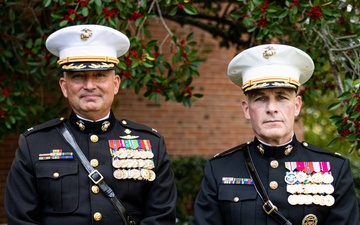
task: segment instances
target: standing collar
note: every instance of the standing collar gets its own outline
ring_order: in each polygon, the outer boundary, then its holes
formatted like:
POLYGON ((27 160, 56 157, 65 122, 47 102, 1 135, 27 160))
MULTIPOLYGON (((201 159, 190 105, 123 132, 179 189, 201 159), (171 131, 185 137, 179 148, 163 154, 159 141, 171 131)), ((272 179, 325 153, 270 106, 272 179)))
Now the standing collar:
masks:
POLYGON ((267 157, 273 157, 278 158, 287 156, 293 154, 296 150, 298 148, 299 142, 296 138, 296 137, 295 133, 291 141, 283 145, 277 146, 271 146, 260 141, 256 138, 254 140, 253 145, 256 151, 257 151, 262 155, 266 156, 267 157))
POLYGON ((90 133, 95 134, 99 134, 107 132, 111 130, 114 126, 116 122, 116 119, 112 111, 110 111, 108 116, 100 120, 98 120, 94 122, 90 120, 80 117, 73 112, 71 114, 69 118, 69 120, 72 126, 77 130, 81 132, 89 134, 90 133))

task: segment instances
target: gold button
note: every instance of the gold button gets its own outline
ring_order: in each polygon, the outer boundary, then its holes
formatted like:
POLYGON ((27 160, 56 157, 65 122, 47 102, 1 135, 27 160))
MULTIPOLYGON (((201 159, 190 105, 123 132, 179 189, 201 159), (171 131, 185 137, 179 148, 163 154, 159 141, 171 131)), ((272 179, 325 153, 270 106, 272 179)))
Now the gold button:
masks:
POLYGON ((124 120, 122 120, 122 124, 126 125, 128 123, 124 120))
POLYGON ((277 160, 273 160, 270 162, 270 166, 275 169, 276 168, 278 168, 279 164, 277 160))
POLYGON ((102 214, 100 212, 96 212, 93 216, 94 220, 96 221, 100 221, 102 218, 102 214))
POLYGON ((240 201, 239 200, 239 197, 234 197, 233 201, 236 202, 240 201))
POLYGON ((306 148, 308 145, 308 143, 307 142, 303 142, 303 144, 306 148))
POLYGON ((99 193, 99 187, 97 185, 93 185, 91 188, 91 191, 95 194, 99 193))
POLYGON ((95 143, 98 142, 98 136, 94 134, 90 136, 90 140, 95 143))
POLYGON ((278 188, 278 183, 275 181, 271 181, 269 185, 271 189, 275 190, 276 189, 278 188))
POLYGON ((92 167, 96 167, 100 164, 99 163, 97 159, 92 159, 90 162, 90 163, 92 167))
POLYGON ((58 172, 54 172, 53 174, 53 178, 57 179, 59 176, 60 176, 58 172))

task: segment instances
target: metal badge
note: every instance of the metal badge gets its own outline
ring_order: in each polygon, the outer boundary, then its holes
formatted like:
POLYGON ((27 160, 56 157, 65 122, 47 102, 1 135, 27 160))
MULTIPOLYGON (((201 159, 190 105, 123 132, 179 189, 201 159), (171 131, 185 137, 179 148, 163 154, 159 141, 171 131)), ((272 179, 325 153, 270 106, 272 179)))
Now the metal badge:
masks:
POLYGON ((81 131, 85 130, 85 125, 83 121, 81 120, 77 121, 76 123, 81 131))
POLYGON ((110 122, 108 121, 106 121, 102 123, 101 130, 105 132, 105 130, 106 132, 109 126, 110 126, 110 122))
POLYGON ((91 37, 92 35, 92 31, 89 29, 86 28, 82 30, 81 29, 82 33, 80 35, 81 40, 85 41, 91 37))
POLYGON ((263 57, 266 59, 268 59, 270 57, 275 55, 276 53, 275 49, 273 47, 269 46, 270 47, 266 47, 263 53, 263 57))
POLYGON ((266 152, 265 151, 262 145, 263 144, 259 144, 257 147, 259 151, 262 155, 266 152))
POLYGON ((287 147, 286 145, 286 151, 285 149, 284 153, 286 156, 290 154, 292 152, 293 148, 293 146, 292 145, 288 145, 287 147))
POLYGON ((310 214, 306 215, 302 221, 302 225, 317 225, 318 221, 317 217, 313 214, 310 214))

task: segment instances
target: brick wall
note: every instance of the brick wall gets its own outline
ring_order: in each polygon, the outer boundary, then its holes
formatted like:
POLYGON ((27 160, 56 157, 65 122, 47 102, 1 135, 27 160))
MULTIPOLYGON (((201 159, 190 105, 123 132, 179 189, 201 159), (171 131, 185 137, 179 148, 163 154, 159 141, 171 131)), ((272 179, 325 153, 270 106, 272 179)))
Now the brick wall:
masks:
MULTIPOLYGON (((115 100, 113 109, 118 118, 126 118, 137 122, 146 124, 158 130, 165 138, 170 155, 174 157, 183 156, 204 155, 208 157, 244 142, 251 141, 253 137, 251 126, 245 119, 241 107, 241 102, 244 97, 240 88, 231 83, 226 74, 228 62, 233 58, 236 53, 233 49, 221 49, 217 48, 217 42, 210 35, 200 31, 194 30, 205 42, 199 48, 205 52, 207 60, 205 64, 200 67, 200 77, 194 80, 196 88, 194 92, 204 94, 204 97, 193 102, 192 108, 187 108, 177 103, 161 101, 160 105, 155 105, 140 95, 135 95, 132 89, 121 90, 115 100), (206 50, 212 49, 211 53, 206 50)), ((7 137, 0 144, 0 154, 1 158, 0 171, 0 223, 6 223, 5 215, 3 205, 3 196, 5 185, 6 174, 11 164, 17 144, 18 133, 7 137)), ((160 23, 152 26, 153 33, 159 35, 155 37, 162 41, 166 32, 160 23)), ((172 28, 173 32, 183 34, 192 28, 186 27, 181 28, 170 24, 172 28)), ((299 140, 303 140, 302 129, 302 123, 298 121, 296 124, 296 132, 299 140)))

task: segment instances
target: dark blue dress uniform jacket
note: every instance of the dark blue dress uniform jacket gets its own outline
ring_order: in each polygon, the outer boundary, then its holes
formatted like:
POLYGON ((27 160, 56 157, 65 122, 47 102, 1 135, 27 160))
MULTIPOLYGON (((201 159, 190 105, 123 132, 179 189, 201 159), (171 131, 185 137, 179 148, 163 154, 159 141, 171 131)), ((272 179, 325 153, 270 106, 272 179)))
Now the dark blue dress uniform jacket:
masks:
MULTIPOLYGON (((256 140, 249 144, 250 153, 257 171, 266 190, 270 199, 283 215, 295 225, 301 225, 306 215, 312 214, 316 216, 318 220, 317 225, 359 225, 359 214, 353 180, 348 160, 343 157, 307 144, 298 142, 294 136, 292 143, 293 149, 287 157, 284 153, 284 147, 264 147, 264 154, 260 153, 257 147, 260 143, 256 140), (335 202, 333 206, 322 206, 313 204, 307 205, 290 205, 287 200, 289 195, 286 189, 285 177, 287 170, 284 164, 286 162, 330 162, 334 188, 333 197, 335 198, 335 202), (271 190, 269 183, 276 180, 278 187, 271 190), (278 167, 274 168, 270 167, 272 162, 278 162, 278 167)), ((222 184, 222 177, 246 178, 250 178, 245 163, 242 151, 247 148, 247 144, 244 144, 222 153, 207 161, 205 168, 205 175, 203 181, 201 190, 198 195, 195 204, 194 217, 190 225, 274 225, 278 224, 275 220, 266 214, 262 208, 263 203, 256 191, 253 185, 235 184, 222 184)))
MULTIPOLYGON (((57 119, 34 127, 20 136, 18 149, 11 169, 8 175, 5 198, 5 206, 9 225, 26 225, 33 224, 56 225, 88 225, 92 224, 123 225, 122 220, 107 197, 101 190, 97 193, 92 191, 97 189, 90 180, 86 171, 76 156, 72 159, 52 160, 39 160, 39 154, 48 153, 54 149, 60 149, 64 152, 74 152, 55 128, 65 121, 57 119), (59 177, 54 177, 54 173, 58 173, 59 177)), ((166 225, 175 224, 176 190, 173 173, 170 168, 170 163, 163 137, 151 128, 125 120, 117 121, 111 112, 110 125, 105 132, 101 130, 101 122, 91 123, 85 121, 85 130, 81 131, 76 124, 77 118, 74 114, 65 122, 77 141, 80 147, 88 159, 97 159, 99 164, 96 168, 104 177, 105 182, 109 185, 124 204, 131 216, 141 225, 166 225), (154 157, 156 179, 151 181, 128 179, 114 179, 112 161, 108 140, 122 139, 119 136, 126 136, 125 129, 130 130, 132 135, 142 139, 150 140, 154 157), (98 142, 92 142, 90 137, 93 133, 98 136, 98 142)))

